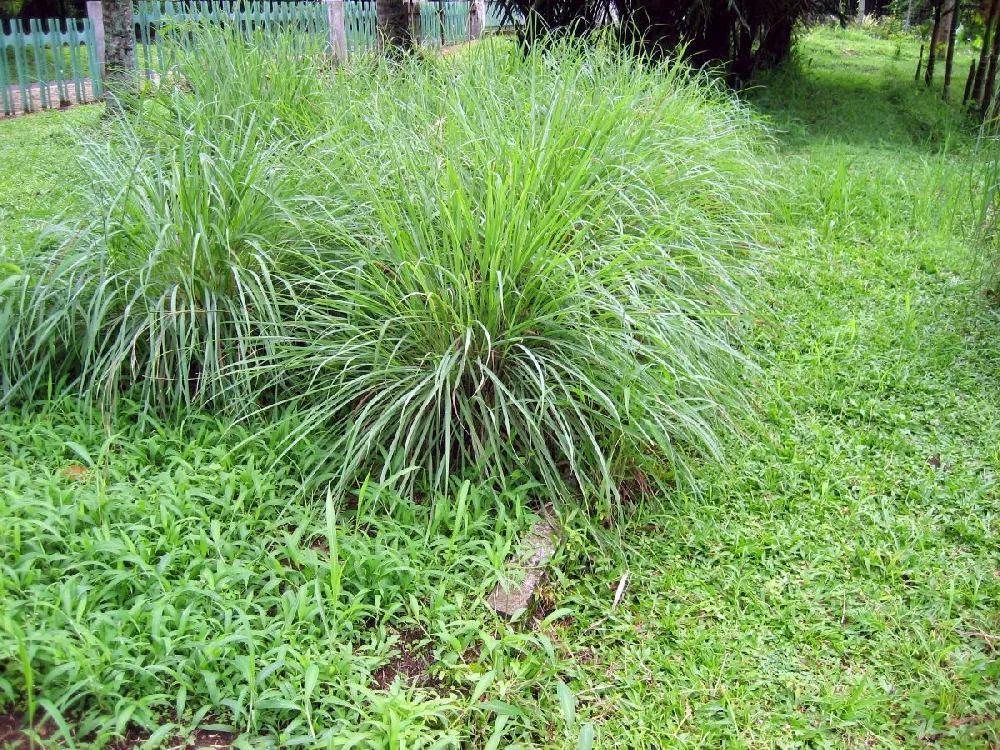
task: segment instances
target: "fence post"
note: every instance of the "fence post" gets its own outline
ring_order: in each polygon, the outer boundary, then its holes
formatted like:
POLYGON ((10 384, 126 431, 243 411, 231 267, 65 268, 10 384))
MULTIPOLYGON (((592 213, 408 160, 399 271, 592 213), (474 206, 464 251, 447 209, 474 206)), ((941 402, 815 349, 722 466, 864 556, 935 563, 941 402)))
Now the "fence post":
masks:
POLYGON ((329 41, 330 50, 335 60, 341 64, 346 63, 348 55, 346 32, 345 16, 343 0, 323 0, 327 13, 329 41))
POLYGON ((97 58, 100 68, 101 75, 103 76, 105 72, 105 34, 103 10, 101 0, 87 0, 86 6, 88 19, 90 20, 94 33, 97 58))
POLYGON ((421 5, 419 0, 410 0, 405 4, 407 5, 410 25, 411 41, 414 47, 419 46, 422 41, 421 10, 421 5))
POLYGON ((486 24, 486 4, 485 0, 470 0, 470 13, 469 17, 470 37, 473 40, 479 39, 483 34, 486 24))

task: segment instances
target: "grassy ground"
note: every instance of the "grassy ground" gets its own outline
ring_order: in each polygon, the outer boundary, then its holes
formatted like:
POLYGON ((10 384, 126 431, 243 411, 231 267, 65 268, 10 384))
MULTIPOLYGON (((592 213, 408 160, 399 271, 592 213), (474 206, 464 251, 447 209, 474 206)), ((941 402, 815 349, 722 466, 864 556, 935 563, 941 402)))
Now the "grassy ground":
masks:
MULTIPOLYGON (((774 256, 756 346, 770 360, 761 379, 772 441, 756 441, 722 474, 705 476, 703 499, 679 499, 646 514, 626 536, 626 554, 605 575, 605 584, 626 567, 632 572, 631 606, 594 631, 570 627, 564 641, 594 665, 581 667, 587 686, 610 684, 591 707, 622 746, 701 745, 744 747, 831 746, 917 746, 934 740, 953 746, 981 747, 1000 738, 998 668, 995 658, 1000 567, 997 551, 997 315, 976 285, 959 238, 968 185, 961 174, 970 141, 962 116, 912 87, 916 46, 868 39, 855 32, 819 32, 804 39, 797 64, 762 81, 751 100, 781 128, 778 177, 788 190, 774 215, 774 256)), ((599 601, 601 585, 574 570, 559 600, 599 601)))
POLYGON ((0 242, 0 253, 5 247, 8 252, 18 251, 46 224, 74 207, 74 185, 78 183, 80 171, 78 163, 79 139, 98 129, 100 106, 74 107, 64 112, 52 111, 31 116, 0 120, 0 242))
MULTIPOLYGON (((961 240, 969 186, 962 173, 972 145, 969 125, 958 112, 912 86, 917 45, 871 39, 857 32, 820 31, 803 38, 797 63, 763 80, 749 98, 779 128, 774 177, 785 189, 771 216, 766 278, 752 344, 764 360, 758 395, 768 432, 733 448, 729 466, 704 470, 700 497, 680 495, 632 511, 629 524, 610 533, 603 548, 573 523, 535 615, 509 625, 490 616, 481 603, 516 535, 531 521, 520 497, 508 498, 499 517, 465 487, 428 506, 379 497, 393 515, 359 508, 339 519, 323 508, 301 510, 292 499, 296 475, 261 471, 271 448, 256 444, 232 454, 218 424, 195 415, 184 428, 138 423, 126 414, 107 440, 99 418, 69 404, 1 418, 6 451, 0 458, 0 593, 21 608, 0 618, 0 694, 31 672, 32 696, 7 696, 7 707, 74 714, 74 694, 101 694, 98 714, 125 724, 169 707, 178 720, 164 732, 184 735, 201 719, 253 737, 282 722, 299 737, 394 747, 462 741, 473 746, 586 747, 593 728, 597 747, 981 747, 1000 741, 1000 614, 1000 530, 996 494, 1000 415, 997 311, 977 283, 961 240), (321 710, 341 721, 315 727, 309 716, 321 710), (617 609, 612 598, 626 571, 629 584, 617 609), (340 548, 341 567, 328 565, 331 542, 340 548)), ((73 145, 59 113, 0 123, 0 149, 26 137, 39 149, 36 161, 0 159, 0 215, 18 245, 66 194, 64 176, 73 145)), ((70 116, 90 124, 95 110, 80 108, 70 116)))

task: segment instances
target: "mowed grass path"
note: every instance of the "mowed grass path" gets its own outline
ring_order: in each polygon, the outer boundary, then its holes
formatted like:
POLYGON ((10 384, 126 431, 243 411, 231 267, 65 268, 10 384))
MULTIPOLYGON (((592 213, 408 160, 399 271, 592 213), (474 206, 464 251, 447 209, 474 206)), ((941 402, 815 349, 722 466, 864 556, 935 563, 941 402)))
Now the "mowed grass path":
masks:
POLYGON ((37 231, 75 205, 74 187, 82 177, 78 161, 80 150, 79 136, 97 134, 102 106, 91 105, 73 108, 65 111, 49 111, 26 117, 0 119, 0 253, 19 251, 37 231))
MULTIPOLYGON (((462 582, 463 600, 453 616, 469 618, 502 639, 506 631, 531 631, 524 644, 491 661, 485 649, 473 674, 498 673, 490 697, 519 712, 508 715, 537 746, 575 747, 581 722, 595 722, 598 747, 649 748, 678 747, 981 747, 1000 740, 1000 601, 1000 533, 996 482, 1000 431, 1000 315, 977 282, 961 238, 970 182, 962 175, 973 148, 970 125, 958 113, 911 83, 917 45, 870 39, 856 32, 819 31, 803 39, 797 64, 762 81, 749 99, 779 127, 774 177, 785 189, 768 223, 770 252, 750 343, 764 361, 756 396, 766 417, 766 431, 733 448, 729 466, 704 470, 700 496, 680 495, 632 510, 602 548, 572 527, 542 596, 550 614, 510 625, 492 620, 462 582), (575 694, 575 721, 559 703, 559 679, 575 694), (611 609, 615 590, 626 571, 629 583, 620 606, 611 609)), ((0 202, 12 220, 11 195, 30 221, 45 212, 32 190, 64 189, 36 176, 39 161, 0 159, 0 202)), ((470 745, 484 745, 504 716, 462 711, 444 713, 470 745)), ((6 154, 22 130, 40 133, 35 142, 61 137, 59 115, 0 124, 0 146, 6 154)))

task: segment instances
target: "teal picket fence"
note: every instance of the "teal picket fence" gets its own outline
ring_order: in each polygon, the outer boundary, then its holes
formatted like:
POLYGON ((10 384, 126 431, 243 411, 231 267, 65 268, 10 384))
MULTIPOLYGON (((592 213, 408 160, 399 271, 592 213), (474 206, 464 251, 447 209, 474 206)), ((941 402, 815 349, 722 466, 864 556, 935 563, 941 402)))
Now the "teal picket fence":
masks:
POLYGON ((420 44, 429 46, 451 45, 469 41, 470 37, 470 2, 463 0, 429 0, 420 4, 420 44))
POLYGON ((193 24, 208 24, 234 26, 246 30, 262 30, 266 33, 290 30, 299 34, 327 38, 329 28, 326 8, 322 3, 313 1, 285 2, 209 2, 202 0, 179 2, 152 0, 140 0, 136 5, 134 17, 137 65, 149 78, 155 72, 161 72, 169 67, 168 46, 164 44, 166 37, 175 30, 183 32, 193 24))
MULTIPOLYGON (((90 19, 50 20, 11 21, 6 28, 0 23, 0 100, 4 116, 98 100, 103 94, 100 59, 95 30, 90 19)), ((329 36, 329 21, 325 5, 315 0, 297 0, 290 2, 258 2, 190 0, 138 0, 133 14, 138 69, 149 78, 170 68, 171 33, 188 34, 192 24, 216 24, 269 33, 287 29, 325 43, 329 36)), ((426 0, 421 5, 419 43, 431 47, 458 44, 470 40, 470 2, 466 0, 426 0)), ((344 13, 348 51, 354 53, 376 49, 377 41, 375 0, 344 0, 344 13)), ((487 2, 486 28, 504 26, 503 18, 494 2, 487 2)))
POLYGON ((19 20, 11 21, 6 28, 0 22, 0 102, 4 115, 63 107, 75 103, 94 101, 103 95, 99 70, 99 60, 94 29, 88 19, 45 20, 31 19, 26 24, 19 20))
POLYGON ((374 0, 345 0, 344 5, 345 29, 348 49, 349 53, 354 52, 374 50, 377 45, 377 19, 374 0))

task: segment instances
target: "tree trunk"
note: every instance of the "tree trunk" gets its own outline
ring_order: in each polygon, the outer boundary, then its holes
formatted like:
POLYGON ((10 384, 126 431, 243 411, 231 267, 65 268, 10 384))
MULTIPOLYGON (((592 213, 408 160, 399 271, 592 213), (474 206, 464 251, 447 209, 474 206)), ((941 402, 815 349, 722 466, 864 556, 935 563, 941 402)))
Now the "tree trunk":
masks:
POLYGON ((410 30, 408 3, 403 0, 376 0, 376 8, 379 50, 385 50, 393 48, 400 49, 409 49, 412 45, 412 38, 410 30))
POLYGON ((730 70, 729 84, 731 88, 738 89, 743 87, 749 81, 754 69, 755 63, 760 57, 753 54, 753 39, 750 33, 737 27, 735 34, 733 59, 730 70))
POLYGON ((941 22, 933 38, 933 44, 940 48, 947 43, 952 25, 953 13, 952 15, 950 0, 941 0, 938 4, 940 5, 941 17, 941 22))
POLYGON ((934 24, 929 47, 925 78, 925 85, 929 87, 933 82, 934 71, 936 58, 936 46, 935 41, 938 37, 940 31, 942 19, 942 6, 943 0, 936 0, 934 8, 934 24))
POLYGON ((692 63, 698 67, 705 65, 717 65, 722 62, 733 62, 738 51, 733 48, 733 28, 736 22, 727 0, 711 0, 707 5, 707 12, 697 36, 691 40, 688 49, 692 63))
POLYGON ((858 0, 858 25, 862 27, 866 12, 866 0, 858 0))
POLYGON ((758 54, 759 61, 758 66, 764 68, 773 67, 780 63, 787 55, 791 48, 794 28, 792 21, 786 20, 769 28, 760 43, 758 54))
POLYGON ((960 7, 959 0, 952 0, 952 4, 948 42, 946 57, 946 62, 943 91, 943 96, 945 100, 949 100, 952 79, 955 47, 960 7))
POLYGON ((970 68, 965 87, 962 101, 963 107, 968 102, 970 97, 974 80, 976 75, 977 67, 976 61, 974 59, 970 64, 970 68))
POLYGON ((981 101, 992 42, 992 37, 996 30, 996 23, 997 15, 1000 10, 1000 0, 992 0, 985 23, 982 47, 976 70, 976 74, 970 98, 977 103, 981 101))
POLYGON ((132 0, 104 0, 102 5, 105 35, 105 74, 107 113, 114 114, 122 112, 127 106, 129 95, 137 91, 138 85, 134 44, 132 0))
POLYGON ((991 106, 994 93, 997 67, 998 57, 1000 57, 1000 29, 996 29, 992 41, 992 45, 981 105, 981 113, 985 117, 991 106))
POLYGON ((909 33, 911 25, 912 13, 914 4, 914 0, 909 0, 904 25, 904 32, 909 33))

